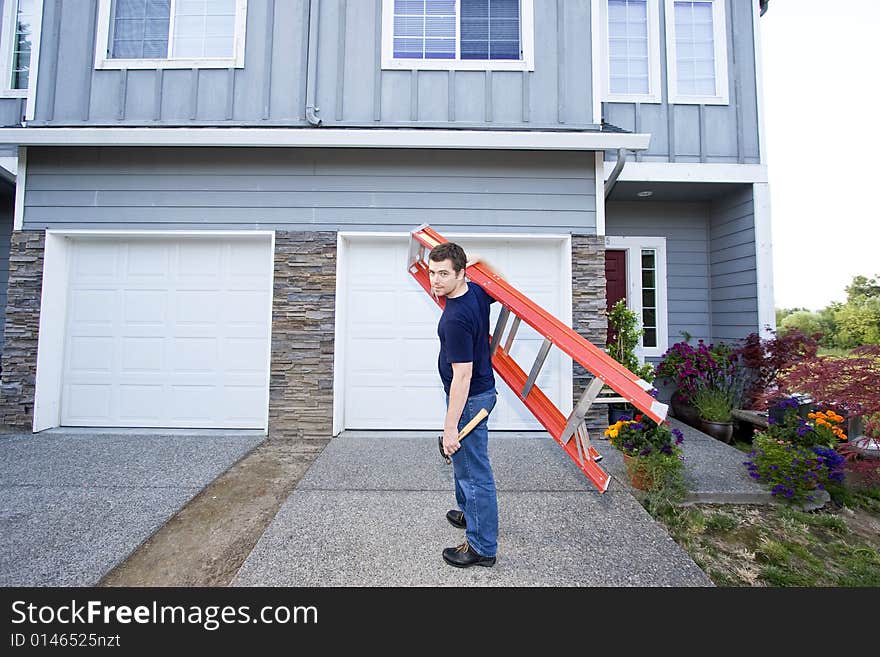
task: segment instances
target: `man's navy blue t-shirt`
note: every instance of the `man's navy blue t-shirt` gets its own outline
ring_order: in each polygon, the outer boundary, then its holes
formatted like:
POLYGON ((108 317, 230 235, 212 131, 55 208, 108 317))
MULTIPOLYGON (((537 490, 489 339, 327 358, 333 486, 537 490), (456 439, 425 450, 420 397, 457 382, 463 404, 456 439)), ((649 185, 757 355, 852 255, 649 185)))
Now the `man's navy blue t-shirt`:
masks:
POLYGON ((438 335, 440 339, 440 351, 438 361, 439 371, 446 393, 449 394, 453 373, 451 363, 472 362, 473 366, 469 397, 494 389, 495 383, 490 356, 489 329, 489 306, 494 300, 478 285, 469 281, 467 293, 455 298, 446 298, 446 304, 438 325, 438 335))

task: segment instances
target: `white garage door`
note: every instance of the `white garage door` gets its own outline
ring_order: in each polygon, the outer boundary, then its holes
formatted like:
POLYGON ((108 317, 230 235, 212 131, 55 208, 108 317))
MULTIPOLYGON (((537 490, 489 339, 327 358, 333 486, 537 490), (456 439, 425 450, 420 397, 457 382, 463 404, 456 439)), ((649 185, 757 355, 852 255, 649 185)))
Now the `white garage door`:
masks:
POLYGON ((100 239, 76 241, 70 250, 61 411, 62 424, 70 426, 265 428, 267 420, 272 270, 271 243, 267 238, 207 238, 189 239, 100 239))
MULTIPOLYGON (((442 429, 445 401, 437 369, 439 342, 436 329, 441 310, 406 271, 408 237, 395 238, 348 236, 343 243, 343 277, 339 283, 343 309, 344 351, 343 427, 353 429, 442 429)), ((521 291, 565 322, 570 320, 571 282, 564 279, 562 263, 569 257, 567 243, 561 239, 531 238, 461 238, 454 239, 468 251, 482 254, 521 291)), ((552 349, 537 383, 564 413, 571 410, 571 361, 559 349, 552 349)), ((496 374, 499 401, 489 423, 493 429, 541 429, 539 424, 496 374)), ((544 340, 525 324, 520 325, 512 354, 527 372, 544 340)), ((501 305, 492 303, 491 328, 495 326, 501 305)))

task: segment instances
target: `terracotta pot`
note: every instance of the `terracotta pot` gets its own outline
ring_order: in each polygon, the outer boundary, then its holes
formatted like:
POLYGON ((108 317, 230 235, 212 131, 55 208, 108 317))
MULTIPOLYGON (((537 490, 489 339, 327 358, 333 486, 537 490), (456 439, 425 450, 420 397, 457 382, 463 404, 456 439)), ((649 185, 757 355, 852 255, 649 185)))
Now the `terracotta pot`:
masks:
POLYGON ((653 482, 653 480, 648 472, 644 468, 640 467, 640 459, 623 453, 623 458, 629 480, 633 487, 645 491, 649 490, 653 482))
POLYGON ((733 431, 733 422, 713 422, 701 419, 699 428, 705 433, 719 440, 728 444, 732 443, 733 431))

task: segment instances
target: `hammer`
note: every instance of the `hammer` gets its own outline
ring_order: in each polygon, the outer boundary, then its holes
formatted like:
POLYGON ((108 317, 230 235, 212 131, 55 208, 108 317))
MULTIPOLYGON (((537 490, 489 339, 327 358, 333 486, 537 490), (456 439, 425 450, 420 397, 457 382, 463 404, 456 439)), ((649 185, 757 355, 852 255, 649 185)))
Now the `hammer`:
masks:
MULTIPOLYGON (((484 408, 479 410, 477 414, 462 428, 458 435, 458 440, 461 441, 484 419, 488 416, 489 412, 484 408)), ((440 453, 447 465, 452 463, 450 457, 445 454, 443 447, 443 437, 441 434, 438 438, 438 445, 440 453)))

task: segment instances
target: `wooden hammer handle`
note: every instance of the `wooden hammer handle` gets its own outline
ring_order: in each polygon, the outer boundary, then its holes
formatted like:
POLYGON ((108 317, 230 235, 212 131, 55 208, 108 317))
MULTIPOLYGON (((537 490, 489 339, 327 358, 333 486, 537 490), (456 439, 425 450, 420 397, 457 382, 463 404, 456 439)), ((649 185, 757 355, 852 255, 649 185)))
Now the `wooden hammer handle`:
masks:
POLYGON ((465 437, 484 419, 488 416, 489 412, 483 407, 462 429, 458 435, 459 442, 465 437))

